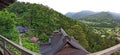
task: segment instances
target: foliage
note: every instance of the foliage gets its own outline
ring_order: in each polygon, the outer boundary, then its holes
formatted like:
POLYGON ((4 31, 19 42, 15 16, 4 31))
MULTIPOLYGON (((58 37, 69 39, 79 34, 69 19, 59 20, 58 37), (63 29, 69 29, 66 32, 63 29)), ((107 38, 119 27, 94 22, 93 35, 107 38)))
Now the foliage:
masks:
POLYGON ((0 11, 0 34, 7 37, 8 38, 15 37, 12 35, 16 32, 15 29, 15 23, 16 25, 15 18, 15 14, 13 13, 11 13, 6 10, 2 11, 0 11))
POLYGON ((23 42, 23 47, 24 47, 34 52, 40 53, 39 52, 39 47, 38 43, 32 43, 30 40, 30 38, 25 38, 27 37, 22 36, 22 41, 23 39, 22 44, 23 42))
MULTIPOLYGON (((5 27, 10 27, 11 26, 13 27, 14 25, 17 26, 24 26, 28 28, 29 29, 28 33, 27 33, 29 37, 35 36, 40 38, 40 41, 45 42, 48 40, 48 35, 49 37, 52 32, 53 31, 61 28, 65 29, 65 30, 70 36, 74 36, 81 45, 91 52, 93 52, 101 50, 109 47, 114 45, 114 40, 110 38, 110 39, 105 38, 101 38, 100 35, 95 33, 88 28, 89 27, 79 21, 72 19, 69 18, 61 14, 46 6, 44 6, 41 4, 33 4, 21 2, 17 2, 13 4, 6 9, 6 10, 10 12, 10 14, 8 14, 8 17, 6 19, 10 20, 11 21, 12 19, 12 17, 11 19, 13 12, 15 16, 16 14, 16 16, 15 20, 12 20, 17 22, 12 26, 13 25, 8 26, 5 27), (112 40, 113 40, 113 42, 109 41, 112 40), (111 42, 111 44, 107 44, 109 43, 111 42), (9 16, 10 15, 10 18, 9 16)), ((34 51, 38 52, 38 50, 35 50, 38 48, 37 44, 30 43, 29 38, 28 39, 23 37, 23 40, 24 44, 23 42, 24 47, 25 47, 34 51)), ((14 40, 16 43, 18 38, 17 37, 13 37, 15 38, 11 40, 14 40)), ((4 30, 4 29, 0 33, 9 33, 5 31, 4 30)), ((7 15, 0 15, 2 17, 7 16, 7 15)), ((8 24, 6 21, 5 23, 7 23, 6 25, 8 24)), ((12 30, 14 29, 10 29, 8 30, 12 30)), ((18 34, 14 34, 12 35, 16 35, 18 34)), ((13 23, 12 21, 11 23, 13 23)), ((3 20, 4 22, 4 19, 3 20)), ((6 29, 8 28, 5 28, 6 29)))
POLYGON ((74 18, 81 21, 83 23, 89 27, 89 30, 86 36, 87 36, 87 39, 89 47, 88 50, 92 52, 99 51, 109 47, 113 45, 115 45, 115 37, 116 37, 118 36, 114 33, 118 33, 119 32, 113 29, 119 26, 119 20, 117 20, 117 18, 108 12, 102 12, 94 13, 94 14, 90 12, 89 14, 89 11, 84 12, 86 13, 80 12, 76 13, 71 16, 73 17, 69 16, 68 17, 74 18), (103 46, 105 47, 100 47, 103 46), (95 33, 92 33, 93 32, 95 33), (95 48, 92 48, 93 47, 95 48))
MULTIPOLYGON (((67 30, 71 30, 73 29, 72 27, 76 25, 79 25, 75 27, 78 29, 74 29, 76 30, 79 29, 81 33, 82 31, 84 35, 85 35, 84 33, 86 29, 84 29, 85 26, 79 22, 75 20, 71 19, 68 18, 57 12, 50 8, 46 6, 44 6, 40 4, 41 5, 36 4, 24 3, 16 2, 16 3, 12 5, 7 9, 11 12, 14 12, 17 16, 19 19, 15 20, 19 22, 18 23, 17 25, 22 25, 28 27, 29 31, 33 33, 34 36, 40 37, 40 39, 44 39, 42 37, 43 33, 46 35, 50 35, 52 31, 57 30, 55 29, 60 29, 61 27, 65 29, 67 32, 67 30)), ((78 37, 81 35, 79 34, 77 35, 75 36, 78 37)), ((72 32, 72 35, 75 35, 75 33, 73 34, 72 32)), ((76 31, 72 31, 74 32, 76 31)))

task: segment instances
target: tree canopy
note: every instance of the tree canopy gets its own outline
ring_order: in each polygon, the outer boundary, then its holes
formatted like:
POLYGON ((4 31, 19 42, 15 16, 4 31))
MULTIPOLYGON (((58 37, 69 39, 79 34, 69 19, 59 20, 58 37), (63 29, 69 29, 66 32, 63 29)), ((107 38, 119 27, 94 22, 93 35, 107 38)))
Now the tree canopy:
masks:
MULTIPOLYGON (((17 2, 13 4, 12 5, 5 9, 5 11, 0 11, 0 28, 1 26, 0 31, 0 33, 5 36, 6 36, 6 34, 9 34, 9 36, 12 30, 16 30, 15 27, 19 26, 23 26, 28 28, 28 30, 27 35, 30 36, 35 36, 41 39, 40 40, 40 41, 45 42, 46 42, 53 31, 61 28, 65 29, 65 30, 70 36, 74 36, 80 44, 88 50, 88 51, 93 52, 101 50, 109 47, 114 45, 115 43, 114 44, 114 39, 101 38, 100 35, 95 33, 88 28, 88 26, 87 26, 81 22, 67 17, 56 11, 48 7, 41 4, 34 4, 21 2, 17 2), (7 33, 5 34, 3 33, 7 33), (108 44, 109 43, 111 44, 108 44)), ((16 35, 15 31, 13 35, 16 35)), ((30 44, 26 43, 28 44, 27 46, 30 44)), ((26 42, 28 42, 27 40, 26 42)))

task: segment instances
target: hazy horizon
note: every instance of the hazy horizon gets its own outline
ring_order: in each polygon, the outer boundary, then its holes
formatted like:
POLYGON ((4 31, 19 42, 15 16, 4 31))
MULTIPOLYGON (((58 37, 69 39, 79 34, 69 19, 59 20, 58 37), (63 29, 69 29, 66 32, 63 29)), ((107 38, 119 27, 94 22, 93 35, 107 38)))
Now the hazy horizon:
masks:
POLYGON ((120 6, 119 8, 120 2, 119 4, 120 0, 34 0, 36 1, 32 0, 19 0, 17 1, 22 1, 27 2, 41 4, 46 5, 51 8, 52 8, 57 11, 63 14, 66 14, 68 12, 79 12, 84 10, 88 10, 96 12, 104 11, 115 12, 120 13, 120 6))

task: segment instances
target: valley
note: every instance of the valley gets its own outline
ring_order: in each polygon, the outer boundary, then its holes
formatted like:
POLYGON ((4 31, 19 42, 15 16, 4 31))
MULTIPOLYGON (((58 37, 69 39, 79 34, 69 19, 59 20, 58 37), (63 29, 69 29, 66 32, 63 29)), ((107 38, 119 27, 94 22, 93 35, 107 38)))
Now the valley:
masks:
POLYGON ((86 16, 80 16, 83 18, 73 18, 75 16, 72 16, 72 18, 66 17, 66 16, 58 12, 53 9, 48 7, 41 4, 34 4, 22 2, 16 2, 13 4, 1 11, 0 12, 1 16, 0 14, 0 34, 11 40, 16 43, 19 44, 18 38, 19 40, 19 33, 17 29, 16 31, 16 27, 19 26, 25 27, 29 30, 27 32, 23 33, 22 38, 23 46, 28 49, 35 52, 40 52, 39 49, 39 45, 40 43, 44 43, 48 41, 48 39, 53 31, 62 28, 69 34, 67 35, 73 36, 81 46, 82 46, 88 51, 92 53, 92 52, 96 52, 110 47, 116 45, 115 38, 119 36, 115 35, 120 32, 116 32, 116 30, 119 31, 119 28, 116 27, 119 27, 118 22, 119 22, 118 20, 114 20, 112 16, 110 14, 106 14, 106 12, 103 12, 99 17, 99 12, 98 14, 93 12, 92 13, 88 12, 89 14, 86 15, 82 13, 82 14, 86 16), (39 38, 39 41, 35 43, 31 42, 30 39, 34 37, 39 38), (97 18, 94 18, 94 14, 95 16, 97 18), (114 34, 112 33, 116 33, 114 34), (92 15, 89 15, 90 14, 92 15), (100 19, 97 19, 98 18, 100 19))

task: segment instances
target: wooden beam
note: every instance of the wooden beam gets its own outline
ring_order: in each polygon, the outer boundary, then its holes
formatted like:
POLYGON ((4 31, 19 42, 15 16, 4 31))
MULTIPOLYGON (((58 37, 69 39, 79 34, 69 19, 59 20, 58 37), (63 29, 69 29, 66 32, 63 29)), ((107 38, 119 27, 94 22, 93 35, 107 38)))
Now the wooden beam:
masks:
POLYGON ((11 3, 5 0, 0 0, 0 4, 1 3, 5 5, 9 5, 11 3))
POLYGON ((2 3, 0 3, 0 7, 4 8, 8 5, 6 5, 2 3))
MULTIPOLYGON (((22 53, 24 53, 26 55, 41 55, 41 54, 33 52, 23 47, 18 45, 4 37, 0 35, 0 38, 5 41, 7 41, 5 42, 9 44, 18 50, 22 53)), ((6 47, 7 47, 7 46, 6 45, 6 47)))
POLYGON ((1 10, 6 7, 15 2, 17 0, 0 0, 0 10, 1 10))

